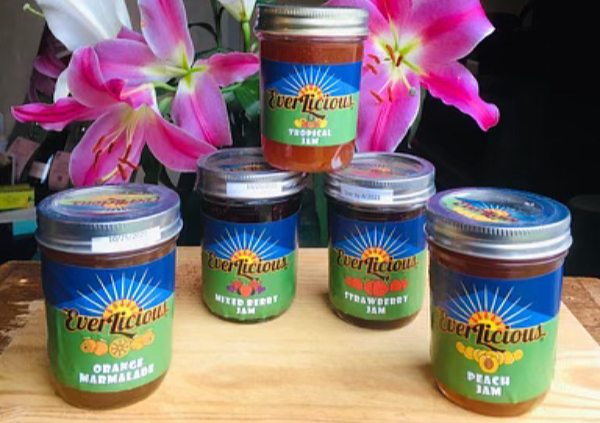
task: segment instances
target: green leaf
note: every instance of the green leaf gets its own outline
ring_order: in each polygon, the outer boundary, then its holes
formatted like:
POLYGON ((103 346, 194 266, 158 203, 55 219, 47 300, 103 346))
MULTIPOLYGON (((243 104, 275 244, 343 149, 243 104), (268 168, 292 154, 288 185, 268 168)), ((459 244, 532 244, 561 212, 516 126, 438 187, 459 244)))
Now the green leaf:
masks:
POLYGON ((260 84, 259 77, 256 75, 247 79, 237 88, 233 91, 236 99, 237 99, 249 118, 253 119, 259 116, 260 110, 259 98, 260 84))
POLYGON ((158 106, 160 112, 162 116, 165 116, 170 113, 173 100, 173 96, 168 96, 163 98, 159 101, 158 106))

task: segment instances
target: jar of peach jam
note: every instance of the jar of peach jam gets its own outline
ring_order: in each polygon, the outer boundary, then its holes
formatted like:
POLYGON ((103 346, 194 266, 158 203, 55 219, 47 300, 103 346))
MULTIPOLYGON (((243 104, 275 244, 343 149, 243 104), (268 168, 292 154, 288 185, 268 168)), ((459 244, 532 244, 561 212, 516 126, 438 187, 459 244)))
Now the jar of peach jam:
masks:
POLYGON ((357 117, 364 41, 367 35, 368 12, 360 8, 314 7, 264 5, 259 7, 256 29, 260 42, 261 72, 261 116, 262 142, 266 160, 273 166, 282 169, 309 172, 329 171, 343 167, 352 161, 357 130, 357 117))
POLYGON ((127 405, 145 398, 158 388, 170 365, 174 297, 176 240, 183 224, 179 214, 179 196, 169 189, 150 185, 124 185, 75 189, 62 192, 47 198, 38 205, 38 231, 36 236, 42 253, 42 284, 45 295, 50 369, 56 391, 66 402, 79 407, 98 409, 114 408, 127 405))
POLYGON ((434 376, 440 390, 451 400, 464 408, 484 414, 506 416, 524 414, 540 402, 548 391, 554 374, 558 317, 560 306, 564 259, 571 244, 570 214, 567 208, 556 201, 530 193, 502 189, 465 188, 442 192, 431 199, 427 207, 431 262, 430 274, 432 327, 431 354, 434 376))

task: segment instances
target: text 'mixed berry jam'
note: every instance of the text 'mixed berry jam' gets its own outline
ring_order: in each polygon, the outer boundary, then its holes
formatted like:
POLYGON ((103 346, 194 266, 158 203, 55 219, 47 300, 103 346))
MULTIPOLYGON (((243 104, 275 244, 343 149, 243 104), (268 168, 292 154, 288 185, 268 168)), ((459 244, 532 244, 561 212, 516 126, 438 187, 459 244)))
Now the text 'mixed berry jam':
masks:
POLYGON ((404 326, 414 319, 422 306, 428 266, 427 243, 424 229, 426 201, 435 193, 433 166, 425 160, 410 155, 387 153, 364 153, 356 155, 350 166, 327 175, 325 190, 329 200, 330 243, 329 248, 329 296, 333 309, 342 319, 361 326, 373 328, 392 328, 404 326))
POLYGON ((431 268, 430 272, 432 331, 431 352, 434 376, 441 391, 452 401, 470 410, 491 415, 518 415, 526 412, 540 402, 549 389, 554 372, 558 318, 560 306, 564 259, 571 244, 570 214, 567 208, 554 200, 528 193, 503 189, 463 188, 440 193, 429 201, 427 230, 431 253, 431 268))
POLYGON ((267 320, 280 315, 289 308, 295 295, 297 260, 297 229, 301 192, 305 185, 305 177, 302 173, 276 170, 265 162, 260 148, 240 148, 217 152, 198 160, 198 188, 203 195, 202 277, 204 302, 212 313, 224 319, 241 322, 253 322, 267 320))
POLYGON ((261 72, 261 118, 262 142, 266 160, 277 168, 309 172, 331 171, 347 165, 353 157, 357 128, 357 116, 364 40, 368 34, 368 14, 366 10, 357 8, 262 5, 259 9, 256 29, 260 42, 261 72))
POLYGON ((158 186, 132 184, 125 186, 110 186, 68 190, 45 199, 38 207, 38 227, 37 238, 42 254, 42 281, 46 302, 48 349, 52 377, 56 390, 64 400, 74 405, 87 408, 113 408, 130 404, 148 396, 157 388, 167 372, 171 360, 172 326, 174 300, 176 240, 182 227, 179 198, 175 192, 158 186))

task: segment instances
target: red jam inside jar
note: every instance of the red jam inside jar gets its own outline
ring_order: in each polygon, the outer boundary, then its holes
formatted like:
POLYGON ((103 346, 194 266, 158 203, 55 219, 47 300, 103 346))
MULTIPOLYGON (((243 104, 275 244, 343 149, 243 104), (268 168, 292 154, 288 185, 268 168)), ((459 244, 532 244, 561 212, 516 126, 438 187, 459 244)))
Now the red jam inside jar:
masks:
POLYGON ((256 28, 260 41, 261 71, 261 116, 262 142, 265 158, 271 165, 281 169, 309 172, 322 172, 338 169, 350 163, 354 154, 364 38, 366 38, 368 16, 365 10, 352 8, 279 6, 259 6, 258 19, 256 28))

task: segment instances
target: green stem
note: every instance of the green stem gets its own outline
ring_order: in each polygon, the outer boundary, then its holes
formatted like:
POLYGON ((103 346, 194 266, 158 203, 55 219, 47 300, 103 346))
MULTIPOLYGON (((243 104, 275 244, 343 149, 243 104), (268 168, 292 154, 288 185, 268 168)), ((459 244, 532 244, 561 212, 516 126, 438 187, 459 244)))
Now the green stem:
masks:
POLYGON ((251 48, 251 42, 252 34, 249 21, 245 20, 241 22, 241 28, 243 36, 243 51, 247 53, 248 52, 250 52, 251 48))
POLYGON ((42 18, 45 19, 45 15, 41 12, 34 8, 28 3, 25 3, 23 6, 23 11, 29 12, 32 13, 32 14, 42 18))
POLYGON ((177 90, 177 88, 170 85, 166 83, 158 81, 152 83, 155 88, 161 88, 168 91, 172 92, 176 92, 177 90))

